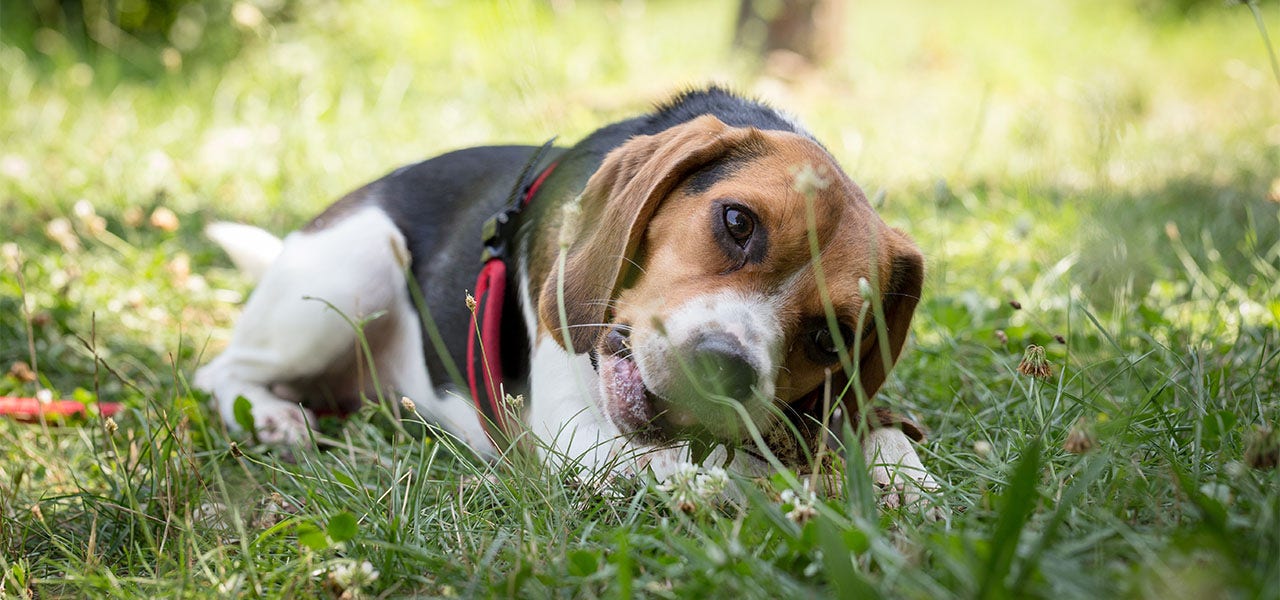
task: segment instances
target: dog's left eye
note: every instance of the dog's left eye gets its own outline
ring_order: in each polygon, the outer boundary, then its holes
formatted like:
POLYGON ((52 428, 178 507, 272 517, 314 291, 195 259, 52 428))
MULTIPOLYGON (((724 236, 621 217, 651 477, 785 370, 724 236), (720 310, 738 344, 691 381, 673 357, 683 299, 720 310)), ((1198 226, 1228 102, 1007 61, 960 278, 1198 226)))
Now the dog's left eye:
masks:
POLYGON ((747 211, 735 206, 726 206, 723 212, 723 219, 725 228, 734 241, 743 246, 749 240, 753 233, 755 228, 755 223, 753 218, 747 211))
MULTIPOLYGON (((812 341, 814 349, 821 355, 825 357, 833 357, 838 356, 839 348, 837 346, 837 340, 828 327, 824 325, 813 331, 812 336, 812 341)), ((844 325, 840 325, 839 330, 840 336, 846 344, 852 342, 852 333, 850 329, 844 325)))

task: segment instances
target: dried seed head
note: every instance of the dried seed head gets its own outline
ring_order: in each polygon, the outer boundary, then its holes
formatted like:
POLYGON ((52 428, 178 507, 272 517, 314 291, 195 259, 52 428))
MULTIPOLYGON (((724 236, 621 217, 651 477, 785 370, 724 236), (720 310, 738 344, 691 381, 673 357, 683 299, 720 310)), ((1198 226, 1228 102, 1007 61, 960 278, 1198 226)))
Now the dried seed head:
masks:
POLYGON ((830 181, 823 176, 812 164, 805 164, 797 169, 793 176, 793 182, 792 186, 795 191, 806 196, 814 194, 824 189, 830 185, 830 181))
POLYGON ((118 431, 118 426, 112 417, 107 417, 104 423, 104 427, 108 435, 113 435, 118 431))
POLYGON ((1062 447, 1070 453, 1078 454, 1082 454, 1087 452, 1096 446, 1096 440, 1093 434, 1091 425, 1086 417, 1080 417, 1070 431, 1062 447))
POLYGON ((177 231, 181 225, 178 216, 171 209, 162 206, 155 209, 150 216, 150 224, 154 227, 163 231, 171 233, 177 231))
POLYGON ((236 442, 230 442, 229 448, 230 454, 234 457, 239 458, 243 457, 243 453, 236 442))
POLYGON ((477 307, 477 303, 475 299, 469 291, 466 295, 466 306, 470 312, 475 313, 477 307))
POLYGON ((1004 330, 996 330, 995 335, 996 339, 1003 345, 1008 344, 1008 336, 1004 330))
POLYGON ((561 210, 561 224, 558 237, 559 246, 562 250, 569 248, 577 238, 579 233, 581 217, 581 195, 572 201, 564 205, 561 210))
POLYGON ((143 210, 137 206, 131 206, 125 210, 122 216, 122 220, 125 225, 130 228, 137 228, 142 224, 145 217, 143 210))
POLYGON ((522 393, 514 396, 510 394, 505 394, 505 400, 508 405, 518 410, 519 409, 523 408, 525 399, 522 393))
POLYGON ((408 253, 407 249, 401 241, 397 238, 391 237, 388 241, 395 259, 398 265, 402 270, 408 268, 411 263, 411 257, 408 253))
POLYGON ((17 361, 10 366, 9 375, 14 378, 23 383, 30 383, 37 380, 37 375, 25 361, 17 361))
POLYGON ((416 405, 413 400, 412 400, 406 396, 402 396, 400 400, 401 406, 407 411, 411 413, 416 413, 416 405))
POLYGON ((1054 337, 1055 341, 1061 344, 1066 344, 1067 342, 1064 336, 1060 334, 1055 334, 1054 337))
POLYGON ((58 243, 62 248, 64 252, 73 253, 79 250, 80 246, 80 242, 70 222, 64 218, 56 218, 46 224, 45 232, 48 237, 58 243))
POLYGON ((1045 349, 1041 346, 1032 344, 1027 347, 1024 356, 1017 369, 1020 374, 1041 379, 1049 379, 1052 375, 1052 369, 1046 357, 1045 349))
POLYGON ((1011 307, 1015 310, 1022 310, 1022 305, 1019 301, 1015 300, 1010 300, 1008 303, 1010 307, 1011 307))
POLYGON ((5 268, 10 271, 15 272, 19 271, 21 264, 21 251, 19 246, 13 242, 7 242, 0 246, 0 256, 3 256, 5 268))
POLYGON ((1255 427, 1249 438, 1244 456, 1246 464, 1255 469, 1264 470, 1274 469, 1280 461, 1280 433, 1266 425, 1255 427))

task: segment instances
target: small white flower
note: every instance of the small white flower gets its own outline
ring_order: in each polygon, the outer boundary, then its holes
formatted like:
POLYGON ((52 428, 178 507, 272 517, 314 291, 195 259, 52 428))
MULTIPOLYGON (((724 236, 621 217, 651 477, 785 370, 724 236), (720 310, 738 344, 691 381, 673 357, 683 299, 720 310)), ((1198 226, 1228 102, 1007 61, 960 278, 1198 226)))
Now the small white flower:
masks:
POLYGON ((1216 500, 1224 505, 1230 506, 1234 500, 1231 488, 1225 484, 1217 483, 1206 483, 1200 487, 1200 492, 1205 495, 1216 500))
POLYGON ((717 467, 703 469, 693 463, 684 463, 677 466, 675 471, 665 479, 658 489, 669 494, 673 506, 686 513, 691 513, 697 510, 701 503, 712 500, 726 489, 728 482, 728 476, 724 469, 717 467))
POLYGON ((821 550, 815 551, 813 560, 810 564, 806 566, 803 572, 806 577, 812 577, 816 575, 821 571, 823 564, 823 554, 821 550))
POLYGON ((342 590, 357 589, 378 579, 379 573, 370 562, 366 561, 358 563, 354 561, 345 561, 334 565, 327 574, 331 582, 342 590))
POLYGON ((705 498, 711 498, 721 493, 726 489, 728 482, 728 476, 725 470, 719 467, 710 467, 696 477, 694 484, 695 489, 699 495, 705 498))
POLYGON ((53 400, 53 392, 46 388, 41 388, 36 392, 35 396, 38 402, 42 404, 50 404, 53 400))
POLYGON ((238 590, 243 580, 243 576, 239 574, 235 574, 228 579, 218 584, 217 589, 220 595, 223 595, 224 597, 231 596, 238 590))
POLYGON ((781 505, 792 507, 784 514, 787 518, 798 524, 803 524, 817 514, 815 506, 817 502, 816 494, 809 489, 809 483, 806 479, 799 493, 791 489, 784 490, 780 495, 781 505))
POLYGON ((73 205, 73 211, 77 218, 82 221, 86 221, 97 215, 95 209, 91 202, 82 198, 73 205))

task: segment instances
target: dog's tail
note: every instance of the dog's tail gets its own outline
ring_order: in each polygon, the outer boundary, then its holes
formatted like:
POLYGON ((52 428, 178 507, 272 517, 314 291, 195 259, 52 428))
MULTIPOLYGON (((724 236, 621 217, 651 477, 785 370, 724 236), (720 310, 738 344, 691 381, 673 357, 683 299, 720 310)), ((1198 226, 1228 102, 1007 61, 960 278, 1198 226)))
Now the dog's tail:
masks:
POLYGON ((216 222, 206 225, 205 234, 226 252, 239 271, 255 282, 259 281, 280 253, 284 244, 281 239, 262 229, 248 225, 226 222, 216 222))

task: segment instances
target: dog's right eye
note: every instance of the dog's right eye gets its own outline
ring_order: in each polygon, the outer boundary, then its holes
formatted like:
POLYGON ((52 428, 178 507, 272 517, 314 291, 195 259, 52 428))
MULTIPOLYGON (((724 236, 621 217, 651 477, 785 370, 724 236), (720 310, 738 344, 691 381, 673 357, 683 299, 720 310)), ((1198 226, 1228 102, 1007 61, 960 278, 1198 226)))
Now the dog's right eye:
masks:
POLYGON ((754 232, 755 224, 753 217, 746 211, 734 205, 724 207, 723 218, 725 229, 731 238, 740 246, 745 246, 754 232))

